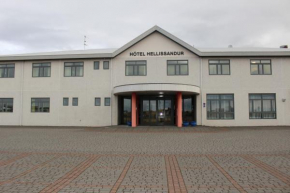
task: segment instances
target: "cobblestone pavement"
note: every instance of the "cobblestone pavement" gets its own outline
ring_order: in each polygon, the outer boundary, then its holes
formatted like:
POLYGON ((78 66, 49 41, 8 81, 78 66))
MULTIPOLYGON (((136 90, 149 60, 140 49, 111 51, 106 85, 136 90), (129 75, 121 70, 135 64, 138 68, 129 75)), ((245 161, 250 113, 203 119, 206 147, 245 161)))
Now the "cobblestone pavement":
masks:
POLYGON ((116 193, 131 192, 167 192, 171 193, 212 192, 221 193, 225 192, 274 193, 290 193, 290 127, 222 128, 200 127, 179 129, 174 127, 139 127, 135 129, 118 126, 120 127, 96 128, 53 128, 44 127, 40 128, 32 127, 0 127, 0 192, 7 193, 37 192, 48 193, 57 192, 61 193, 102 192, 112 192, 116 193))

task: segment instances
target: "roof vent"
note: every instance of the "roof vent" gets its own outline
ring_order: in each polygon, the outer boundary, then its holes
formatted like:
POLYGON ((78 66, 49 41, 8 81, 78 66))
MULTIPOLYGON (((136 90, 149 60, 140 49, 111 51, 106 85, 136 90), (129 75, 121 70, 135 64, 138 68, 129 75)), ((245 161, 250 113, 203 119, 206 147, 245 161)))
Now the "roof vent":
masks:
POLYGON ((233 48, 233 46, 231 45, 229 45, 228 48, 233 48))
POLYGON ((288 45, 281 45, 280 48, 288 48, 288 45))

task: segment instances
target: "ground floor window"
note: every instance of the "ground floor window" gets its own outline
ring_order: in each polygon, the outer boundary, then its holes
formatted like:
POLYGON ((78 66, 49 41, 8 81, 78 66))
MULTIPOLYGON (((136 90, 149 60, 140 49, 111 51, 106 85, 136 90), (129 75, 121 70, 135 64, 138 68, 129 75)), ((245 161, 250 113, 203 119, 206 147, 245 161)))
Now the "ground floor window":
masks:
POLYGON ((13 98, 0 98, 0 112, 13 112, 13 98))
POLYGON ((191 96, 184 96, 182 100, 182 119, 183 121, 187 121, 189 122, 191 121, 195 121, 195 107, 194 109, 195 103, 195 97, 191 96))
POLYGON ((276 101, 275 94, 250 94, 249 97, 249 115, 250 119, 275 119, 276 117, 276 101))
POLYGON ((31 112, 49 112, 50 110, 50 98, 32 98, 31 101, 31 112))
POLYGON ((234 119, 234 95, 232 94, 208 94, 207 97, 207 119, 213 120, 218 119, 234 119))

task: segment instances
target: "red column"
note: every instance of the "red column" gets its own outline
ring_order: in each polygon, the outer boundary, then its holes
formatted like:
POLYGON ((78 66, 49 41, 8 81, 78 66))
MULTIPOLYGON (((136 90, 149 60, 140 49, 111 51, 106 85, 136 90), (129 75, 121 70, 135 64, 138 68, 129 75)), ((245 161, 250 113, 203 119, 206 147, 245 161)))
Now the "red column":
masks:
POLYGON ((177 94, 177 105, 176 103, 177 107, 177 127, 182 127, 182 94, 183 93, 179 92, 177 94))
POLYGON ((136 127, 137 123, 136 118, 136 93, 132 93, 132 100, 131 98, 132 103, 131 107, 132 107, 131 113, 132 115, 131 119, 132 127, 136 127))

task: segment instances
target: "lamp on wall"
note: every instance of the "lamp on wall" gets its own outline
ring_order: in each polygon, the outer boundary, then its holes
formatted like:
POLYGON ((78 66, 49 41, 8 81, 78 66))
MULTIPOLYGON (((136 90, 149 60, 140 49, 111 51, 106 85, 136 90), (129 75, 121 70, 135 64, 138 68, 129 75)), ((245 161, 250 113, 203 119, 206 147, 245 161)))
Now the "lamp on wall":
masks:
POLYGON ((283 98, 282 101, 283 102, 285 102, 287 100, 283 98))

